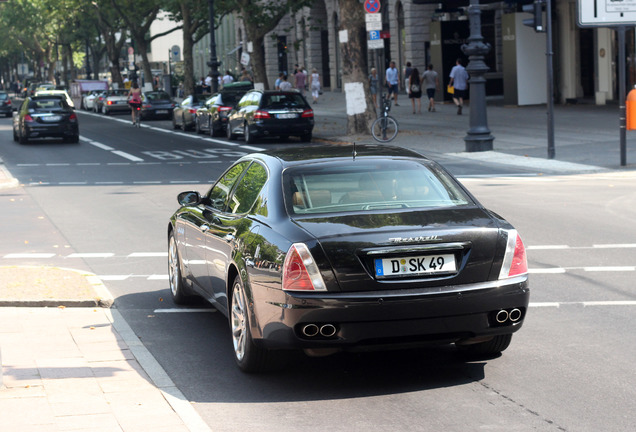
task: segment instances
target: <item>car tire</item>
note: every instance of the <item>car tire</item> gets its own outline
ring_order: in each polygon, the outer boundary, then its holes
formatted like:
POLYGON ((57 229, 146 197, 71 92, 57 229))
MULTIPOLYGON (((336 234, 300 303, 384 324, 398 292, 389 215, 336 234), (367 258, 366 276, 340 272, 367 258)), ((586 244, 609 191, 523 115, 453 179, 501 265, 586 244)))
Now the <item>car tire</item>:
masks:
POLYGON ((176 118, 174 114, 173 113, 172 120, 172 125, 174 130, 179 129, 179 127, 176 122, 176 118))
POLYGON ((181 270, 182 268, 181 262, 174 233, 170 233, 169 238, 168 264, 169 266, 169 284, 171 296, 175 304, 181 305, 190 303, 192 299, 192 295, 186 290, 181 270))
POLYGON ((68 140, 69 143, 75 144, 79 143, 79 135, 75 135, 71 137, 68 140))
POLYGON ((506 349, 507 349, 511 342, 512 338, 512 334, 505 334, 503 335, 496 335, 489 341, 468 345, 460 346, 460 352, 469 357, 474 357, 485 358, 497 356, 506 349))
POLYGON ((198 134, 202 134, 203 132, 203 130, 201 129, 198 116, 196 117, 195 118, 195 133, 198 134))
POLYGON ((312 138, 312 133, 310 132, 311 133, 307 133, 300 136, 300 141, 303 142, 311 142, 312 138))
POLYGON ((214 123, 211 117, 210 117, 208 121, 209 133, 211 137, 216 137, 218 134, 218 130, 215 130, 214 125, 214 123))
POLYGON ((263 371, 269 366, 268 357, 269 351, 258 346, 253 341, 250 330, 248 304, 242 282, 238 275, 233 281, 230 315, 230 322, 234 356, 238 366, 243 372, 250 373, 263 371))
POLYGON ((228 122, 226 126, 226 136, 228 140, 232 140, 236 139, 236 134, 233 133, 231 123, 228 122))
POLYGON ((107 115, 109 115, 109 111, 107 109, 105 105, 103 105, 102 108, 102 114, 107 115))
POLYGON ((255 142, 255 137, 250 132, 249 125, 247 124, 245 124, 244 129, 244 139, 246 144, 251 144, 255 142))

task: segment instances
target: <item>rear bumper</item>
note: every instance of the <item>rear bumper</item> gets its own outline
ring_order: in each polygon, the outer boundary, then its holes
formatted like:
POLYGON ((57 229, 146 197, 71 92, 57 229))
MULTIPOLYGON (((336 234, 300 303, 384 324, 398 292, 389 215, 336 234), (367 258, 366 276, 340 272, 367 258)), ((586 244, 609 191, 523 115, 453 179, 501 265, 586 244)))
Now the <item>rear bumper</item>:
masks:
POLYGON ((27 126, 25 129, 26 133, 26 137, 30 138, 49 137, 62 137, 75 136, 79 134, 79 129, 77 124, 68 124, 64 125, 50 125, 42 126, 38 125, 34 126, 27 126))
POLYGON ((299 293, 287 294, 279 290, 255 288, 253 292, 256 322, 250 323, 255 341, 265 347, 275 349, 329 348, 352 349, 373 346, 460 342, 485 337, 516 332, 523 325, 529 302, 528 278, 524 276, 500 283, 502 281, 452 287, 434 292, 423 290, 413 290, 355 293, 299 293), (325 325, 333 325, 336 331, 332 336, 326 337, 320 334, 310 336, 303 334, 303 328, 309 324, 315 324, 319 329, 325 325), (500 310, 519 310, 518 320, 498 323, 495 316, 500 310))
POLYGON ((312 133, 314 122, 313 120, 308 120, 298 119, 300 120, 286 122, 274 121, 262 121, 256 122, 250 125, 250 133, 256 136, 268 136, 291 135, 303 135, 312 133))

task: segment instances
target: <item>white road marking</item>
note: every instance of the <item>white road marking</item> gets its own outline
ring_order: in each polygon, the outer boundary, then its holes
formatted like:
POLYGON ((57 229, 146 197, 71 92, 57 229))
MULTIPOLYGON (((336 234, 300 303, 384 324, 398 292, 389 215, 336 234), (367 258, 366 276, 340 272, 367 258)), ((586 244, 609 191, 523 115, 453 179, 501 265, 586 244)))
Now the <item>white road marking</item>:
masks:
POLYGON ((175 308, 169 309, 165 308, 163 309, 156 309, 152 312, 155 313, 213 313, 217 312, 217 310, 213 308, 198 309, 192 308, 175 308))
POLYGON ((130 160, 134 162, 142 162, 145 160, 143 159, 138 157, 119 150, 114 150, 116 151, 112 151, 112 153, 130 160))
POLYGON ((619 300, 617 301, 594 301, 572 302, 530 302, 529 305, 530 308, 537 308, 548 307, 559 308, 562 306, 570 306, 570 305, 587 307, 610 306, 636 306, 636 301, 626 300, 619 300))
POLYGON ((56 254, 54 253, 11 253, 13 254, 8 254, 3 256, 3 258, 8 259, 43 259, 52 258, 56 256, 56 254))
POLYGON ((127 256, 128 258, 143 257, 167 257, 169 253, 165 252, 136 252, 128 255, 127 256))

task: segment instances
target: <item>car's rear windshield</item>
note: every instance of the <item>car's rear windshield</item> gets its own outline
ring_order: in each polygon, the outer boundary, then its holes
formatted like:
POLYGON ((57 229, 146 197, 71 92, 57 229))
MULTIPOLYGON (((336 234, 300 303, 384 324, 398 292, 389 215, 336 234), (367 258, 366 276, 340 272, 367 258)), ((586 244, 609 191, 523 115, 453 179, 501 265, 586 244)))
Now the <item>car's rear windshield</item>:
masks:
POLYGON ((217 99, 215 103, 218 105, 227 106, 235 106, 238 101, 243 95, 245 93, 229 92, 226 93, 222 92, 217 99))
POLYGON ((165 92, 150 92, 145 94, 145 95, 148 99, 152 101, 159 100, 169 100, 170 96, 165 92))
POLYGON ((285 93, 280 94, 264 94, 261 108, 290 108, 305 107, 306 103, 302 96, 299 94, 285 93))
POLYGON ((6 93, 0 93, 0 100, 4 100, 8 99, 8 94, 6 93))
POLYGON ((59 98, 50 98, 42 99, 34 99, 29 102, 29 109, 50 110, 57 109, 68 108, 68 104, 63 99, 59 98))
POLYGON ((347 164, 325 165, 318 167, 299 166, 285 170, 284 179, 285 198, 289 213, 300 215, 339 212, 359 212, 398 209, 423 209, 455 207, 474 204, 473 200, 443 171, 434 164, 412 160, 393 160, 391 161, 352 161, 347 164))
POLYGON ((129 90, 121 89, 117 89, 119 90, 112 90, 107 94, 110 96, 127 96, 129 92, 129 90))

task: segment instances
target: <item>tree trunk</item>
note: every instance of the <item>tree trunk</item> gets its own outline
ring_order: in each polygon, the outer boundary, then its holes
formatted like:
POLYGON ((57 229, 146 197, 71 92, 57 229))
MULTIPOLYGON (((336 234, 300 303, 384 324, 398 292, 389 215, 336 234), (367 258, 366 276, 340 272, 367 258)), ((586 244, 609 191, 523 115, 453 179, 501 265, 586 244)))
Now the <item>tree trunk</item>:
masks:
POLYGON ((183 87, 185 95, 195 94, 194 66, 193 65, 193 48, 194 44, 193 39, 192 18, 189 5, 182 3, 181 6, 183 33, 183 49, 184 71, 184 80, 183 87))
POLYGON ((364 10, 363 5, 357 0, 340 0, 340 30, 347 30, 348 42, 340 44, 342 63, 342 73, 343 87, 345 92, 347 108, 347 134, 370 133, 370 124, 376 117, 369 89, 367 59, 367 49, 364 10))
POLYGON ((247 31, 248 40, 253 42, 254 51, 250 53, 252 66, 252 70, 254 75, 254 83, 263 83, 265 89, 269 90, 269 85, 266 72, 265 61, 261 47, 264 45, 264 36, 260 35, 252 35, 248 26, 247 31))

